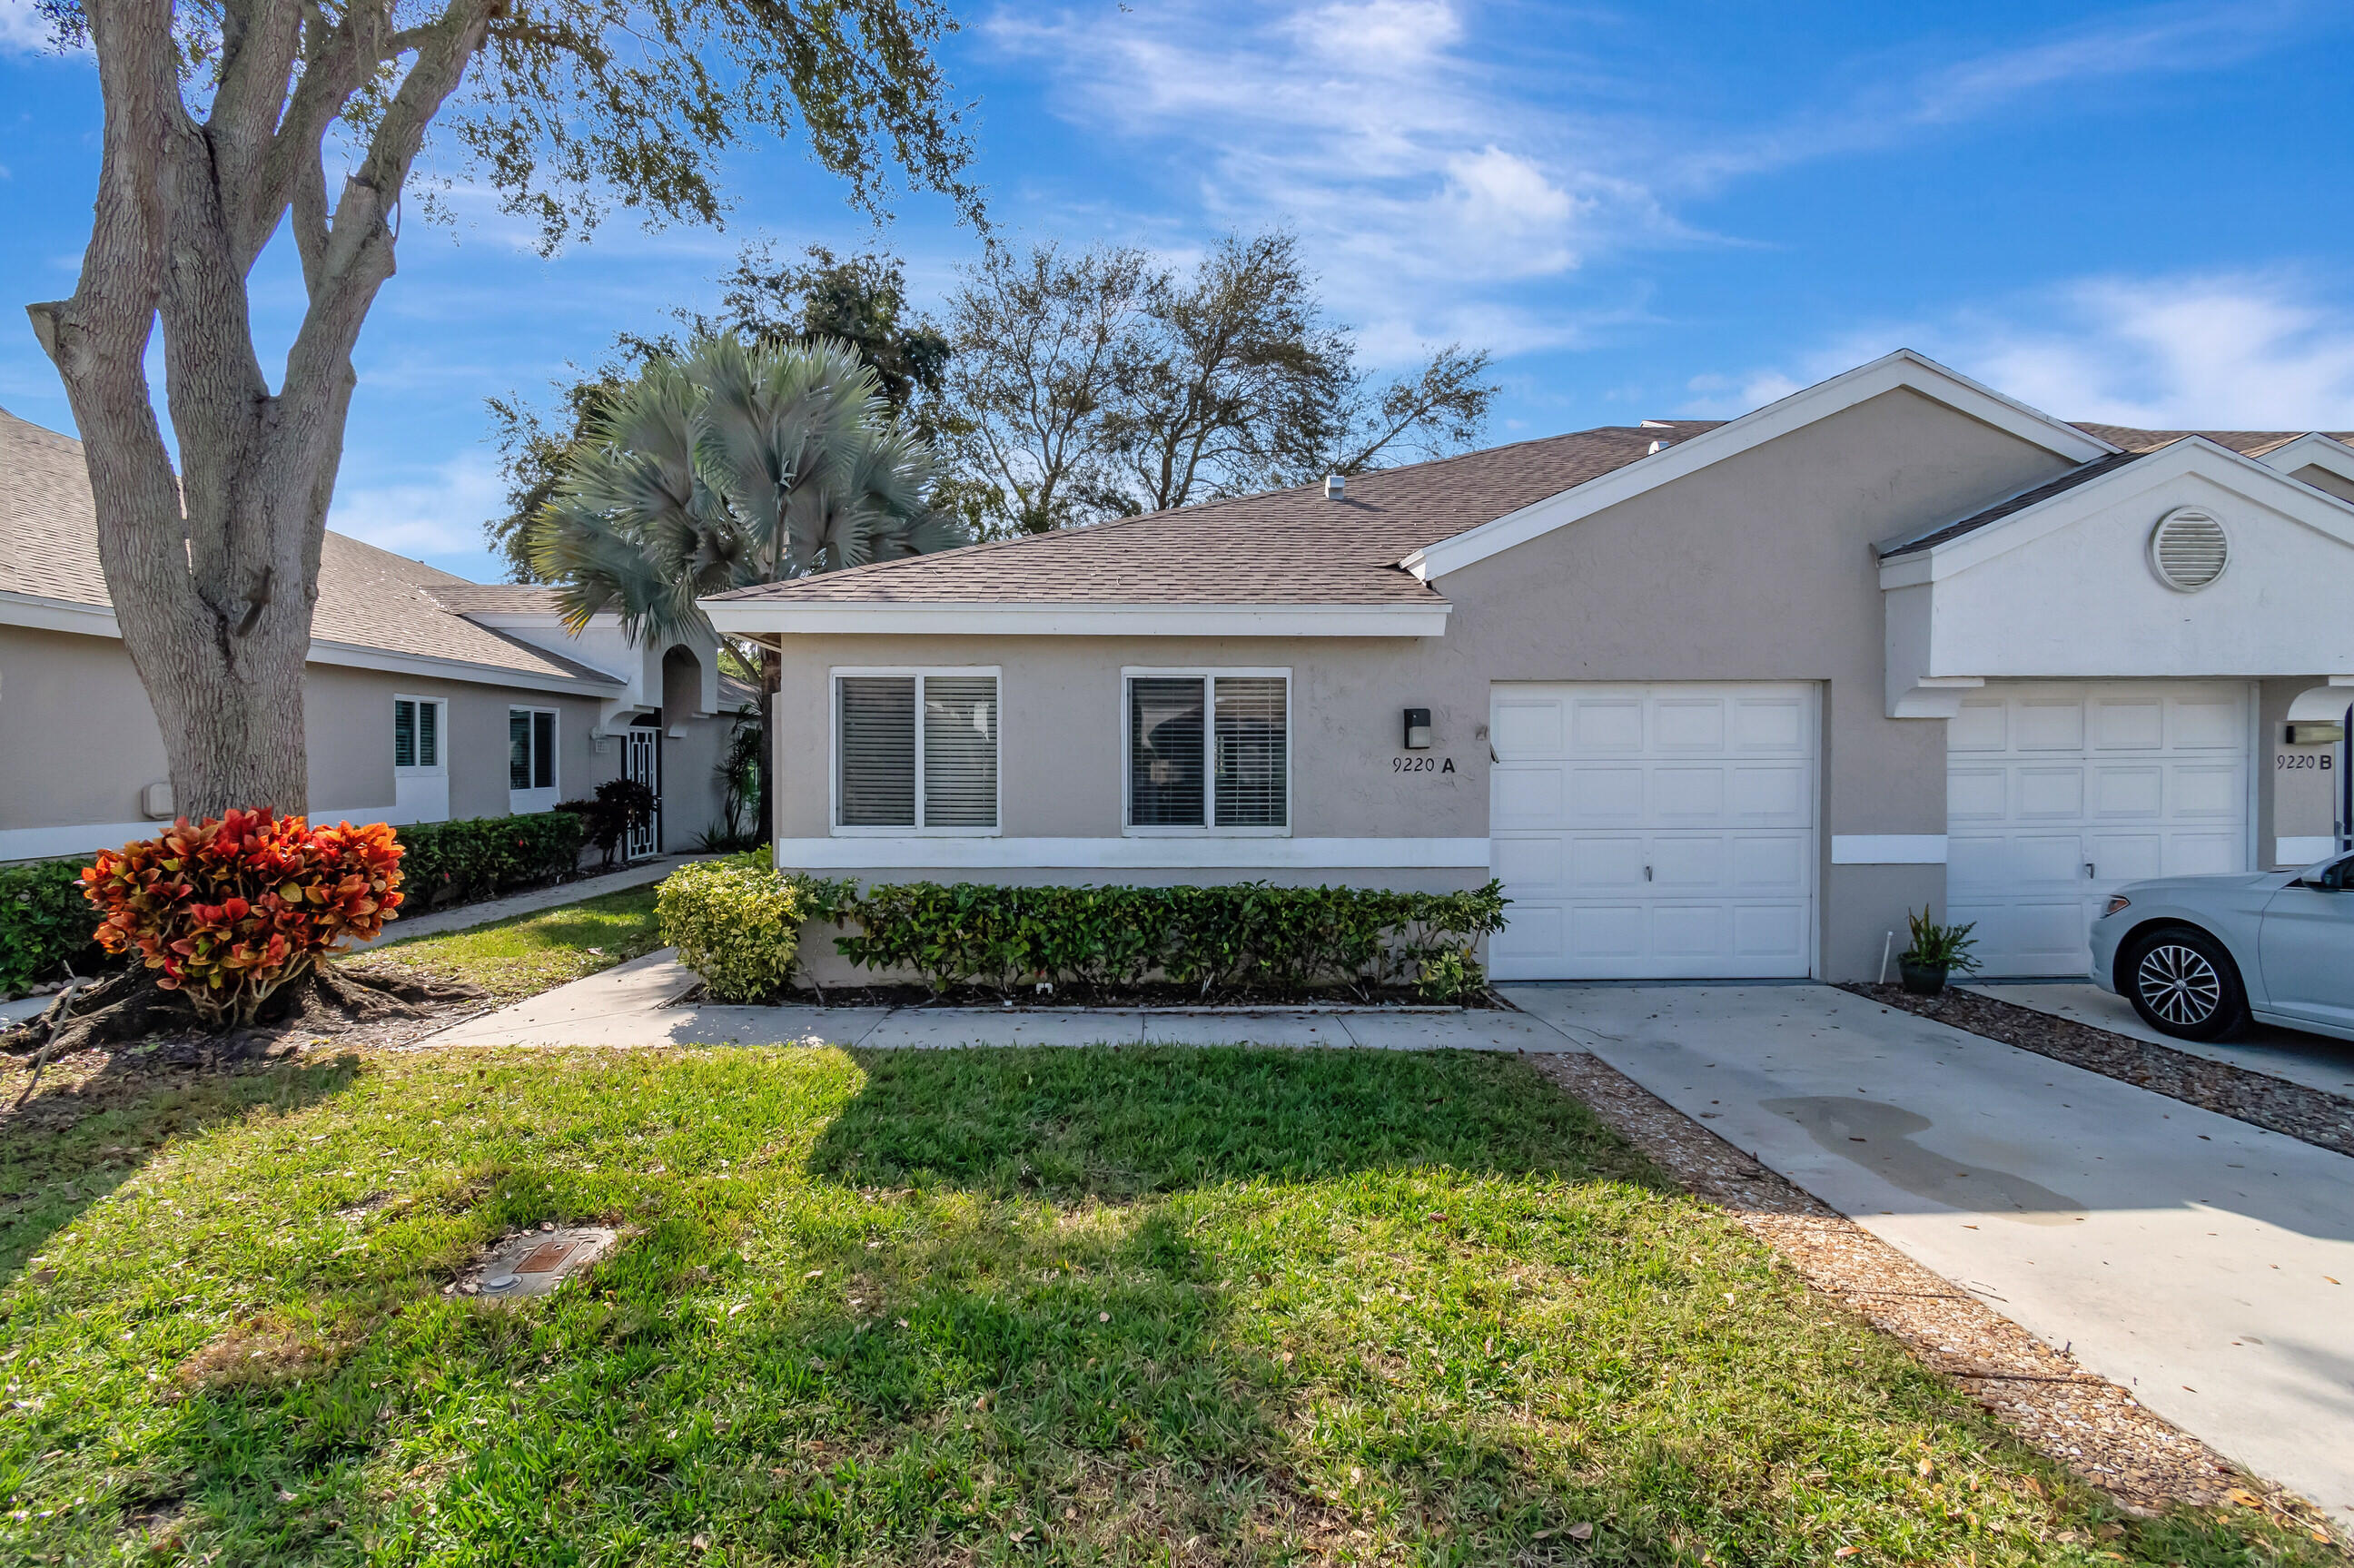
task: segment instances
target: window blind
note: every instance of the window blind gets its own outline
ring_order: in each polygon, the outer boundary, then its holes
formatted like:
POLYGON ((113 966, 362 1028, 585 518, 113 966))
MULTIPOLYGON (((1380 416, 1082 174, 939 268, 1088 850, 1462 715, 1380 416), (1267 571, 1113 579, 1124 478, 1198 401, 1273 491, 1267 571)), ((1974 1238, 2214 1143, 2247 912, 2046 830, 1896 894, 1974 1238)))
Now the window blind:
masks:
POLYGON ((438 744, 438 719, 440 704, 432 700, 417 703, 417 747, 418 766, 429 768, 439 767, 438 744))
POLYGON ((1200 677, 1139 676, 1129 679, 1130 826, 1205 826, 1204 734, 1205 681, 1200 677))
POLYGON ((418 704, 408 700, 395 700, 395 762, 397 768, 418 767, 418 704))
POLYGON ((844 826, 914 826, 916 822, 916 678, 912 676, 840 677, 838 684, 839 731, 837 747, 839 824, 844 826))
POLYGON ((991 676, 923 676, 922 683, 923 805, 924 826, 934 828, 991 827, 997 825, 997 680, 991 676))
POLYGON ((553 712, 535 711, 533 715, 533 789, 553 789, 556 785, 556 715, 553 712))
POLYGON ((510 789, 524 790, 532 788, 531 751, 532 716, 529 710, 510 710, 509 725, 510 754, 510 789))
POLYGON ((1281 677, 1221 677, 1214 678, 1214 785, 1216 825, 1235 827, 1282 827, 1288 825, 1287 682, 1281 677))

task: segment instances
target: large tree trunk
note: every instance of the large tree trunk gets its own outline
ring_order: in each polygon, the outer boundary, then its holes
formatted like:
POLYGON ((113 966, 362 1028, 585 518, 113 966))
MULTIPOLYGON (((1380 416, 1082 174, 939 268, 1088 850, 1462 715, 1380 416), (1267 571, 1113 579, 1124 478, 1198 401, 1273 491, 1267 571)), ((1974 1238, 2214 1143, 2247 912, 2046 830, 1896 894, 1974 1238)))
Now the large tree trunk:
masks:
POLYGON ((418 57, 377 121, 367 154, 329 209, 319 142, 351 88, 385 55, 386 12, 355 7, 303 48, 303 8, 286 0, 254 0, 227 31, 210 116, 199 124, 181 99, 170 6, 143 0, 90 0, 86 6, 106 110, 101 171, 91 238, 73 298, 28 307, 36 332, 59 371, 80 433, 94 499, 100 556, 124 644, 146 688, 162 732, 178 813, 216 817, 230 807, 303 810, 308 800, 302 690, 321 551, 353 383, 351 351, 376 292, 393 271, 391 211, 429 120, 482 41, 492 0, 461 0, 408 42, 418 57), (310 302, 274 394, 253 350, 246 281, 265 243, 290 213, 310 302), (148 337, 161 321, 166 397, 181 461, 176 475, 153 408, 143 362, 148 337), (286 84, 298 52, 306 63, 291 96, 286 84))

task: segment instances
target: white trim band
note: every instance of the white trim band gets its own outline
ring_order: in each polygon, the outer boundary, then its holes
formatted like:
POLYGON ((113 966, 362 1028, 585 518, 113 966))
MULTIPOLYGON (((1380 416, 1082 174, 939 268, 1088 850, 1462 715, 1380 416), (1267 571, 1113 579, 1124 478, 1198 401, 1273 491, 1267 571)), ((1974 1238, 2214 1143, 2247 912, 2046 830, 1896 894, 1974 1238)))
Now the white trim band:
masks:
POLYGON ((781 839, 775 844, 775 863, 783 869, 833 872, 858 870, 1189 870, 1488 869, 1490 862, 1487 838, 1077 837, 954 837, 781 839))
POLYGON ((1396 604, 1119 604, 841 601, 806 602, 719 598, 698 600, 718 631, 732 634, 851 634, 1226 637, 1437 637, 1444 634, 1451 605, 1434 597, 1430 601, 1396 604))
POLYGON ((1947 835, 1835 835, 1831 836, 1831 864, 1946 864, 1949 856, 1947 835))
MULTIPOLYGON (((154 839, 172 825, 171 818, 112 823, 97 823, 0 830, 0 863, 87 855, 101 849, 117 849, 131 842, 154 839)), ((302 813, 316 826, 347 821, 358 827, 387 822, 397 827, 446 820, 446 803, 441 817, 422 816, 420 803, 412 801, 408 806, 374 807, 347 810, 318 810, 302 813)))

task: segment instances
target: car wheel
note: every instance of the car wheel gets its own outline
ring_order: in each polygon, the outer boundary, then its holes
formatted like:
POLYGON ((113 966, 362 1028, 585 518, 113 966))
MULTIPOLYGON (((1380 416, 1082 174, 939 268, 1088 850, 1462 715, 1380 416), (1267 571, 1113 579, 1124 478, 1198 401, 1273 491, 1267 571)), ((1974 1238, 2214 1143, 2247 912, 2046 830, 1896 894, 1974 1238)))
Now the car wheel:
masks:
POLYGON ((2232 959, 2221 942, 2204 931, 2186 927, 2160 928, 2131 941, 2119 965, 2120 986, 2146 1023, 2169 1036, 2204 1042, 2223 1041, 2242 1032, 2249 1019, 2244 987, 2232 959))

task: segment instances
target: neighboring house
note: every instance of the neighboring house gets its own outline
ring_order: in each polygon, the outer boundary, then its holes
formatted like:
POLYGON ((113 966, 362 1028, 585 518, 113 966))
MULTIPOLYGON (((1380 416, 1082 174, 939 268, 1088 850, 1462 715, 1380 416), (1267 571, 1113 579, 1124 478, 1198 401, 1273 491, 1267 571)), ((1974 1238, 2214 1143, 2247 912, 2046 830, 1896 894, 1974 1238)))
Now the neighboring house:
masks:
POLYGON ((774 806, 778 863, 862 876, 1034 882, 1268 880, 1448 888, 1500 878, 1513 902, 1489 959, 1500 978, 1874 977, 1908 906, 1974 922, 1989 973, 2083 973, 2088 924, 2117 883, 2162 874, 2299 863, 2326 854, 2345 831, 2343 724, 2354 697, 2354 450, 2331 435, 2140 431, 2067 423, 1902 352, 1729 422, 1661 421, 1576 433, 1359 477, 731 593, 705 601, 719 629, 782 649, 774 806))
MULTIPOLYGON (((716 769, 736 710, 756 694, 721 680, 714 640, 667 647, 640 646, 608 615, 574 635, 563 629, 548 588, 473 583, 331 532, 324 538, 305 694, 311 814, 319 820, 410 823, 545 810, 624 772, 655 785, 663 803, 659 824, 629 847, 637 855, 687 849, 721 817, 716 769)), ((0 412, 0 862, 78 854, 148 834, 174 816, 160 733, 143 689, 121 641, 99 562, 92 503, 79 442, 0 412)))

